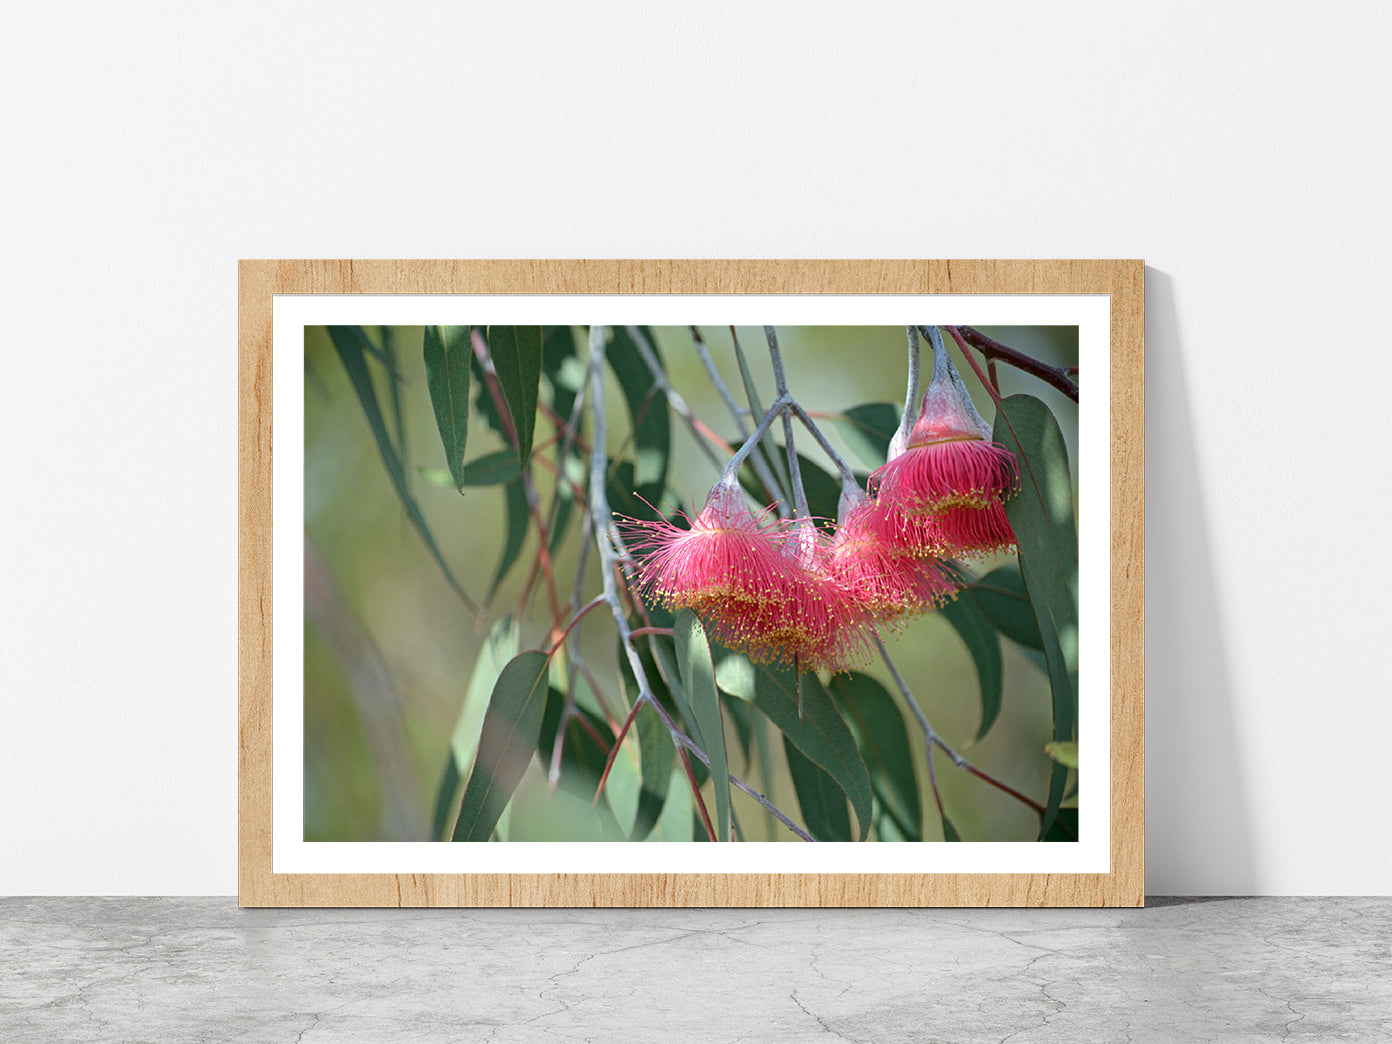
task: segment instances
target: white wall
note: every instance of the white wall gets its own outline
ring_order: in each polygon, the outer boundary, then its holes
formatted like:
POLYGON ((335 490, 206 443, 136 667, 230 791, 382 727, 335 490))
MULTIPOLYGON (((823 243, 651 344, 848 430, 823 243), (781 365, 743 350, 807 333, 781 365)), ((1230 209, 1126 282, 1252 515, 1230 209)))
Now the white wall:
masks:
POLYGON ((1153 893, 1392 893, 1392 845, 1382 772, 1392 717, 1382 653, 1388 644, 1387 465, 1390 302, 1388 8, 1384 5, 1161 4, 958 5, 929 16, 918 2, 868 14, 844 3, 774 5, 434 4, 370 25, 351 4, 8 4, 0 37, 2 454, 0 585, 0 893, 231 893, 235 891, 235 259, 248 256, 1145 257, 1148 261, 1148 889, 1153 893))

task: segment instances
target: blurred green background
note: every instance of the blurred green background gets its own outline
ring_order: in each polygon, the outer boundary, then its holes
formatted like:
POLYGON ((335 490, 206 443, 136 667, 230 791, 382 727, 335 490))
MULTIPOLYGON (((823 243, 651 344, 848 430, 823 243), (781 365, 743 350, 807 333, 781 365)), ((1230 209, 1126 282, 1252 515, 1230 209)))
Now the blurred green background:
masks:
MULTIPOLYGON (((469 695, 469 683, 490 631, 510 612, 517 619, 520 648, 544 647, 551 620, 540 586, 521 606, 518 600, 537 549, 533 530, 519 560, 481 613, 471 613, 451 589, 408 520, 386 472, 361 407, 324 328, 305 328, 305 530, 304 837, 311 841, 428 840, 431 810, 461 711, 476 731, 489 689, 469 695)), ((885 641, 937 731, 981 768, 1040 800, 1049 778, 1050 699, 1047 678, 1025 652, 1003 639, 1004 689, 1001 717, 981 743, 971 744, 981 718, 975 667, 956 631, 933 615, 913 619, 885 641)), ((367 334, 397 365, 395 382, 376 364, 377 390, 396 438, 398 424, 413 492, 451 568, 476 603, 489 589, 504 541, 504 494, 501 485, 457 490, 427 480, 446 465, 423 372, 421 327, 368 327, 367 334)), ((870 401, 903 405, 906 347, 903 327, 778 327, 791 390, 858 471, 884 463, 857 454, 828 416, 870 401)), ((1034 840, 1039 820, 1028 808, 937 757, 943 803, 964 840, 1034 840)), ((600 838, 589 803, 561 788, 550 794, 543 766, 534 758, 501 826, 511 841, 600 838)), ((706 425, 738 446, 734 425, 696 354, 688 327, 654 327, 651 331, 675 388, 706 425)), ((668 486, 690 512, 699 508, 718 473, 674 413, 668 486)), ((1073 327, 979 327, 1000 342, 1055 365, 1077 366, 1077 330, 1073 327)), ((583 654, 612 704, 623 706, 613 620, 598 610, 580 624, 583 654)), ((1076 493, 1077 405, 1038 380, 1003 365, 997 368, 1003 395, 1026 391, 1052 409, 1068 442, 1076 493)), ((776 742, 769 766, 747 765, 731 733, 731 771, 751 783, 798 822, 797 802, 776 742)), ((691 840, 691 801, 684 785, 673 782, 669 807, 652 840, 691 840)), ((796 840, 738 791, 734 807, 748 840, 796 840)), ((762 329, 737 328, 765 405, 775 397, 762 329)), ((700 328, 728 386, 744 401, 728 327, 700 328)), ((581 534, 578 511, 555 552, 555 572, 563 600, 574 579, 581 534)), ((618 454, 628 433, 628 415, 613 373, 606 371, 610 453, 618 454)), ((623 753, 610 781, 620 822, 629 822, 636 770, 623 753)), ((922 733, 910 728, 920 769, 925 840, 942 837, 924 767, 922 733)), ((474 410, 470 423, 468 460, 508 448, 474 410)), ((948 347, 985 418, 994 417, 992 403, 954 347, 948 347)), ((550 501, 555 479, 545 467, 532 468, 543 504, 550 501)), ((601 590, 595 556, 590 554, 582 601, 601 590)), ((550 439, 556 427, 539 415, 535 443, 550 439)), ((821 463, 820 451, 804 432, 798 450, 821 463)), ((894 688, 878 660, 864 670, 894 688)), ((586 333, 577 327, 577 345, 583 361, 586 333)), ((975 563, 978 576, 1000 562, 975 563)), ((925 344, 925 382, 933 357, 925 344)), ((548 402, 551 388, 543 379, 540 398, 548 402)))

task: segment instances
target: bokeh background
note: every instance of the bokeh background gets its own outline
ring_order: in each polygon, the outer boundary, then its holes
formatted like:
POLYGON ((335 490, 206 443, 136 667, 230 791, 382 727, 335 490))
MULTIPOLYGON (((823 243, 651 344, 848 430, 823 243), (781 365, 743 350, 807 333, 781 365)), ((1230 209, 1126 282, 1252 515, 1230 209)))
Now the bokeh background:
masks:
MULTIPOLYGON (((511 613, 521 649, 544 645, 551 618, 538 591, 524 604, 519 599, 536 547, 534 534, 482 613, 472 613, 452 591, 408 520, 380 459, 363 411, 324 329, 305 329, 305 839, 313 841, 426 840, 431 810, 457 726, 478 727, 489 688, 469 684, 499 622, 511 613)), ((885 634, 890 650, 938 732, 982 768, 1039 799, 1046 791, 1050 763, 1043 749, 1051 734, 1047 678, 1025 652, 1004 639, 1004 709, 990 734, 973 745, 980 714, 975 666, 955 631, 933 615, 912 619, 896 634, 885 634)), ((376 366, 380 401, 399 406, 400 433, 412 489, 451 568, 475 601, 484 599, 505 541, 502 486, 455 489, 430 481, 445 463, 425 382, 421 327, 368 327, 367 334, 395 357, 399 378, 394 383, 376 366)), ((903 408, 906 336, 902 327, 779 327, 791 390, 858 471, 879 465, 831 417, 852 406, 879 401, 903 408)), ((938 777, 946 809, 965 840, 1033 840, 1039 819, 1028 809, 938 757, 938 777)), ((595 838, 585 802, 563 788, 550 793, 542 766, 535 758, 500 828, 509 841, 595 838)), ((737 445, 733 424, 696 354, 687 327, 653 327, 652 332, 674 386, 701 420, 737 445)), ((698 508, 718 472, 674 414, 669 488, 689 508, 698 508)), ((982 327, 983 333, 1055 365, 1077 366, 1077 330, 1072 327, 982 327)), ((582 648, 599 684, 622 704, 613 621, 596 611, 581 624, 582 648)), ((997 369, 1003 395, 1023 391, 1040 397, 1056 416, 1067 440, 1077 488, 1077 405, 1041 382, 1003 365, 997 369)), ((772 801, 800 821, 791 784, 776 756, 768 766, 746 764, 732 735, 732 771, 759 787, 767 779, 772 801)), ((690 798, 674 782, 668 809, 652 840, 690 840, 690 798)), ((743 399, 728 327, 702 327, 702 333, 728 385, 743 399)), ((760 328, 737 329, 765 404, 774 396, 760 328)), ((793 840, 737 791, 734 805, 749 840, 793 840)), ((613 374, 606 371, 610 454, 621 451, 629 417, 613 374)), ((555 570, 563 592, 574 578, 581 534, 577 516, 555 551, 555 570)), ((474 410, 470 425, 468 459, 507 448, 474 410)), ((631 799, 634 766, 622 755, 611 781, 616 806, 631 799)), ((954 348, 949 348, 984 417, 993 419, 992 404, 954 348)), ((942 836, 920 759, 926 840, 942 836)), ((549 501, 555 479, 540 466, 533 474, 544 503, 549 501)), ((601 589, 593 555, 583 587, 587 599, 601 589)), ((820 450, 805 436, 797 443, 802 454, 819 461, 820 450)), ((864 669, 892 688, 888 674, 877 661, 864 669)), ((539 416, 536 441, 539 446, 555 429, 539 416)), ((918 757, 923 758, 922 735, 909 729, 918 757)), ((620 822, 631 822, 631 812, 617 807, 620 822)), ((925 346, 925 381, 933 358, 925 346)))

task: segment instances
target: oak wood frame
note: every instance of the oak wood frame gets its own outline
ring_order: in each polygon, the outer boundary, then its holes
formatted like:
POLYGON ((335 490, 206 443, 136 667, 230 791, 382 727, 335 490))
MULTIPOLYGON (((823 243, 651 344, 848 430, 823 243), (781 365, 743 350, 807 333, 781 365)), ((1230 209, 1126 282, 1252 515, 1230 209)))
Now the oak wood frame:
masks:
POLYGON ((725 907, 1028 906, 1138 906, 1143 904, 1144 776, 1144 262, 1137 260, 790 260, 777 261, 543 260, 244 260, 239 263, 239 903, 243 906, 721 906, 725 907), (1110 294, 1111 318, 1111 873, 1099 874, 280 874, 272 873, 272 570, 272 302, 274 294, 465 294, 469 293, 666 294, 1110 294))

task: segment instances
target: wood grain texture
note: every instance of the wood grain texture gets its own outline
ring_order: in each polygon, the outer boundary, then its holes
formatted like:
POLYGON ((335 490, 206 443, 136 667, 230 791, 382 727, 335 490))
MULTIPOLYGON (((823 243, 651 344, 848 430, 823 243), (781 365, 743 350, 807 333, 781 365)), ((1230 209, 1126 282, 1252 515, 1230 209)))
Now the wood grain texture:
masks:
POLYGON ((1141 260, 822 260, 765 261, 505 260, 497 261, 267 260, 239 264, 239 901, 242 906, 796 906, 1139 906, 1143 903, 1144 779, 1144 266, 1141 260), (291 875, 271 873, 272 399, 272 295, 292 293, 568 293, 613 294, 658 293, 1110 294, 1111 298, 1112 407, 1111 874, 798 874, 291 875))

